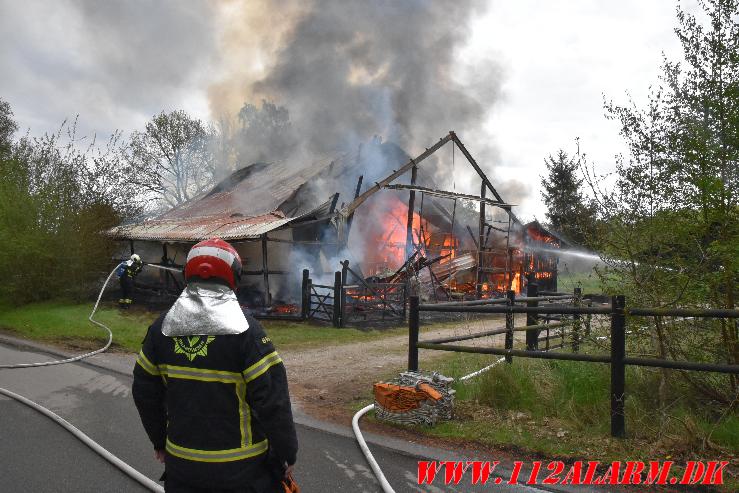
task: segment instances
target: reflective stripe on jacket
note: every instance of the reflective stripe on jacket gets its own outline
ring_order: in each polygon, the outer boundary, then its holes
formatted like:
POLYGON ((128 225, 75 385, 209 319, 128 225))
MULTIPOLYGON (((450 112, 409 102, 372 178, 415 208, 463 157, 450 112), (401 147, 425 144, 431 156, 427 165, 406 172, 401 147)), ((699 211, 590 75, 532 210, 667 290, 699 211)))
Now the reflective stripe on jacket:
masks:
POLYGON ((266 474, 267 451, 278 462, 295 463, 297 449, 297 440, 291 412, 285 369, 281 359, 258 322, 247 315, 249 330, 237 335, 166 337, 161 332, 162 315, 149 329, 134 369, 133 396, 144 426, 155 448, 167 450, 167 472, 192 483, 226 488, 242 484, 250 476, 266 474))

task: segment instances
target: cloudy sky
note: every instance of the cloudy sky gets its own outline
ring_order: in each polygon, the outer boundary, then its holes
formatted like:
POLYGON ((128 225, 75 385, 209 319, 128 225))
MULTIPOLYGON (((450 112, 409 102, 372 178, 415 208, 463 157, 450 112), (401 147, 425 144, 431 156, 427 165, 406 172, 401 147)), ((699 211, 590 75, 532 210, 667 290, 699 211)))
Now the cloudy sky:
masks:
MULTIPOLYGON (((398 136, 411 154, 416 154, 453 128, 502 189, 518 196, 508 201, 519 204, 519 215, 527 219, 545 215, 539 196, 539 175, 544 173, 544 157, 560 148, 574 153, 576 136, 591 160, 607 171, 616 153, 624 151, 616 125, 603 117, 603 97, 625 103, 628 90, 637 102, 643 101, 650 84, 656 84, 663 51, 673 60, 681 53, 674 33, 676 4, 671 0, 605 2, 597 0, 424 2, 358 2, 353 9, 340 2, 300 2, 293 0, 247 2, 161 1, 133 0, 128 2, 0 0, 0 96, 11 104, 21 128, 35 135, 56 130, 64 119, 79 116, 79 135, 105 137, 118 128, 126 134, 141 127, 156 113, 180 108, 204 119, 217 119, 219 112, 265 94, 305 108, 314 100, 331 107, 331 96, 341 105, 353 100, 352 115, 362 111, 355 102, 391 101, 393 122, 378 130, 398 136), (325 95, 314 90, 294 98, 312 71, 340 71, 331 62, 335 43, 347 49, 340 52, 352 58, 345 77, 360 89, 325 95), (407 122, 398 115, 418 113, 407 122), (409 72, 400 77, 391 75, 406 68, 409 72), (411 36, 394 36, 405 28, 411 36), (322 29, 331 29, 327 44, 322 29), (344 20, 346 29, 334 28, 344 20)), ((388 115, 364 118, 355 130, 361 134, 388 115)), ((333 88, 336 80, 318 77, 314 84, 333 88)))

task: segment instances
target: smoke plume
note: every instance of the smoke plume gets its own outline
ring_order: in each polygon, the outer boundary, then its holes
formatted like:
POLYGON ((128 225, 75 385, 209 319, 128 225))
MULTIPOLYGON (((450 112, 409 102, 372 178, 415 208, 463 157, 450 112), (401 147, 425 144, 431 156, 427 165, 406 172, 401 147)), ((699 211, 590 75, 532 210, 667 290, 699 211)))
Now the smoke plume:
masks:
MULTIPOLYGON (((338 150, 355 151, 358 144, 378 135, 412 152, 433 143, 453 128, 465 140, 471 141, 482 135, 481 128, 499 93, 499 68, 494 62, 479 63, 473 68, 461 56, 461 49, 467 40, 469 21, 483 12, 482 1, 464 0, 452 3, 424 1, 299 0, 257 1, 229 1, 220 6, 225 30, 221 38, 224 68, 221 80, 211 86, 209 97, 213 116, 233 115, 246 102, 257 104, 263 99, 285 106, 289 111, 293 129, 302 143, 300 153, 303 157, 322 155, 338 150)), ((473 148, 477 156, 492 157, 492 150, 477 142, 473 148)))

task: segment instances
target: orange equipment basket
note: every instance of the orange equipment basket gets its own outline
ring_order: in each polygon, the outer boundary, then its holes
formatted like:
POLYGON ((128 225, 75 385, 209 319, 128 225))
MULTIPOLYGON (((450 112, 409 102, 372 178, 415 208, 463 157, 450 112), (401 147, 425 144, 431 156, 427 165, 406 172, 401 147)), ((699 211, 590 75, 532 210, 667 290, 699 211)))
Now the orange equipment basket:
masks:
POLYGON ((427 400, 437 401, 442 399, 442 394, 426 383, 422 383, 415 387, 386 383, 375 383, 373 387, 376 402, 385 409, 391 412, 401 413, 410 411, 419 407, 421 402, 427 400))

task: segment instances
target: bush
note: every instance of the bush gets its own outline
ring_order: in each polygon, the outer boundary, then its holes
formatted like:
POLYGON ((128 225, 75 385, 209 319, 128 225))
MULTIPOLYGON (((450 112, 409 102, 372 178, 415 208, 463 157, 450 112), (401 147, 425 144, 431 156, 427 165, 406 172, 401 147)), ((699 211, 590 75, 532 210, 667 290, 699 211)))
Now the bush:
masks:
MULTIPOLYGON (((88 294, 90 283, 109 271, 114 245, 102 232, 120 222, 122 218, 137 211, 135 193, 120 171, 117 135, 113 137, 106 148, 100 150, 92 144, 83 150, 78 149, 73 125, 61 127, 68 132, 69 142, 62 145, 62 132, 38 138, 25 137, 15 142, 6 141, 0 149, 0 174, 4 177, 0 184, 0 237, 4 246, 0 249, 0 298, 16 304, 62 296, 80 299, 88 294)), ((6 115, 10 109, 5 104, 6 115)))

